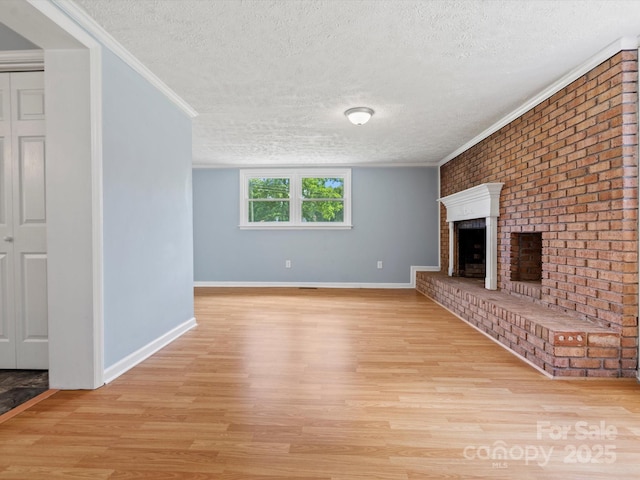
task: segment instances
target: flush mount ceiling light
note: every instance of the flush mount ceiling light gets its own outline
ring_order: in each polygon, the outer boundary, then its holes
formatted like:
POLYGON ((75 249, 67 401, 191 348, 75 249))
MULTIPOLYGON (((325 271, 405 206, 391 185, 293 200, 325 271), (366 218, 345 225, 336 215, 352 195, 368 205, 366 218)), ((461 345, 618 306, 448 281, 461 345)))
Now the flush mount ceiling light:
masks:
POLYGON ((345 115, 349 120, 349 121, 355 125, 363 125, 369 121, 374 112, 371 108, 365 107, 354 107, 356 108, 351 108, 345 111, 345 115))

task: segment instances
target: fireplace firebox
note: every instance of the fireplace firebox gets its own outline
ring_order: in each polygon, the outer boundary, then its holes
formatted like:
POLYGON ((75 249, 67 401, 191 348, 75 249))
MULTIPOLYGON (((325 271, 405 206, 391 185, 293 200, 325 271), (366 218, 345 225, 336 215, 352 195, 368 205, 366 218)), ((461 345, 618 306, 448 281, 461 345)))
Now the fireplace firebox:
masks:
POLYGON ((511 280, 516 281, 540 282, 542 278, 542 234, 539 232, 528 232, 524 233, 511 233, 511 280))
POLYGON ((486 274, 486 224, 485 219, 476 219, 456 222, 455 226, 456 230, 457 246, 457 275, 462 277, 473 278, 485 278, 486 274))

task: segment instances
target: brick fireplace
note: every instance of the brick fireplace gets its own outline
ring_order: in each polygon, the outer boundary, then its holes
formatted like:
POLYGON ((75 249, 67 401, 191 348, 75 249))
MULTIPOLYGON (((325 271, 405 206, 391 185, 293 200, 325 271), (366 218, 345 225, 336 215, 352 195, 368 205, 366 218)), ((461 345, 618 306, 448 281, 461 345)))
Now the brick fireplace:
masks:
POLYGON ((499 198, 503 183, 485 183, 438 199, 446 208, 446 219, 448 223, 449 240, 448 275, 464 272, 463 276, 467 276, 467 264, 473 265, 476 272, 480 263, 484 272, 485 288, 492 290, 497 289, 497 255, 498 251, 497 220, 499 212, 499 198), (485 238, 483 248, 476 247, 478 240, 472 243, 469 235, 464 235, 464 230, 478 230, 478 228, 463 228, 467 226, 479 226, 481 223, 485 238), (472 263, 474 254, 482 257, 481 262, 472 263), (466 263, 468 254, 471 258, 466 263), (464 264, 465 268, 460 268, 464 264))
POLYGON ((540 368, 556 376, 636 376, 638 350, 638 122, 638 50, 622 50, 496 132, 440 167, 441 210, 441 256, 442 274, 419 273, 417 283, 420 290, 540 368), (515 313, 503 310, 508 302, 493 301, 479 290, 472 299, 463 287, 465 278, 446 285, 447 275, 456 275, 460 256, 453 245, 460 231, 455 222, 481 217, 451 218, 445 200, 483 185, 504 183, 499 195, 499 210, 486 225, 496 231, 495 278, 491 278, 492 261, 487 232, 486 286, 518 301, 526 299, 531 307, 515 313))

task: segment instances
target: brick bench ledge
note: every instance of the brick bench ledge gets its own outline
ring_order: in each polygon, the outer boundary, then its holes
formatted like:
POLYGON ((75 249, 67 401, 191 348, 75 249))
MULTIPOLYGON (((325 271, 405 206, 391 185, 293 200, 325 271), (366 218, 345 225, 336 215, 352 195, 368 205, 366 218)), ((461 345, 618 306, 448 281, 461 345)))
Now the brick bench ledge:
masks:
POLYGON ((427 272, 416 272, 416 289, 498 341, 545 372, 555 377, 614 377, 629 376, 621 369, 621 337, 620 333, 535 303, 531 300, 496 291, 485 290, 481 281, 447 276, 441 273, 427 272))

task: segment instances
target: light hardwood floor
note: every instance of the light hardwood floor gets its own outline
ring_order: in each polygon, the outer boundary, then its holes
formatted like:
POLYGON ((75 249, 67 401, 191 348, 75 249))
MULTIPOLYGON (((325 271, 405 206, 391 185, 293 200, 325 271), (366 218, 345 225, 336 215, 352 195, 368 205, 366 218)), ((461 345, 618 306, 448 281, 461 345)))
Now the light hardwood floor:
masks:
POLYGON ((62 391, 0 425, 0 479, 150 479, 291 480, 544 479, 640 479, 640 387, 635 380, 549 380, 428 299, 411 290, 213 289, 195 297, 198 327, 112 383, 96 391, 62 391))

